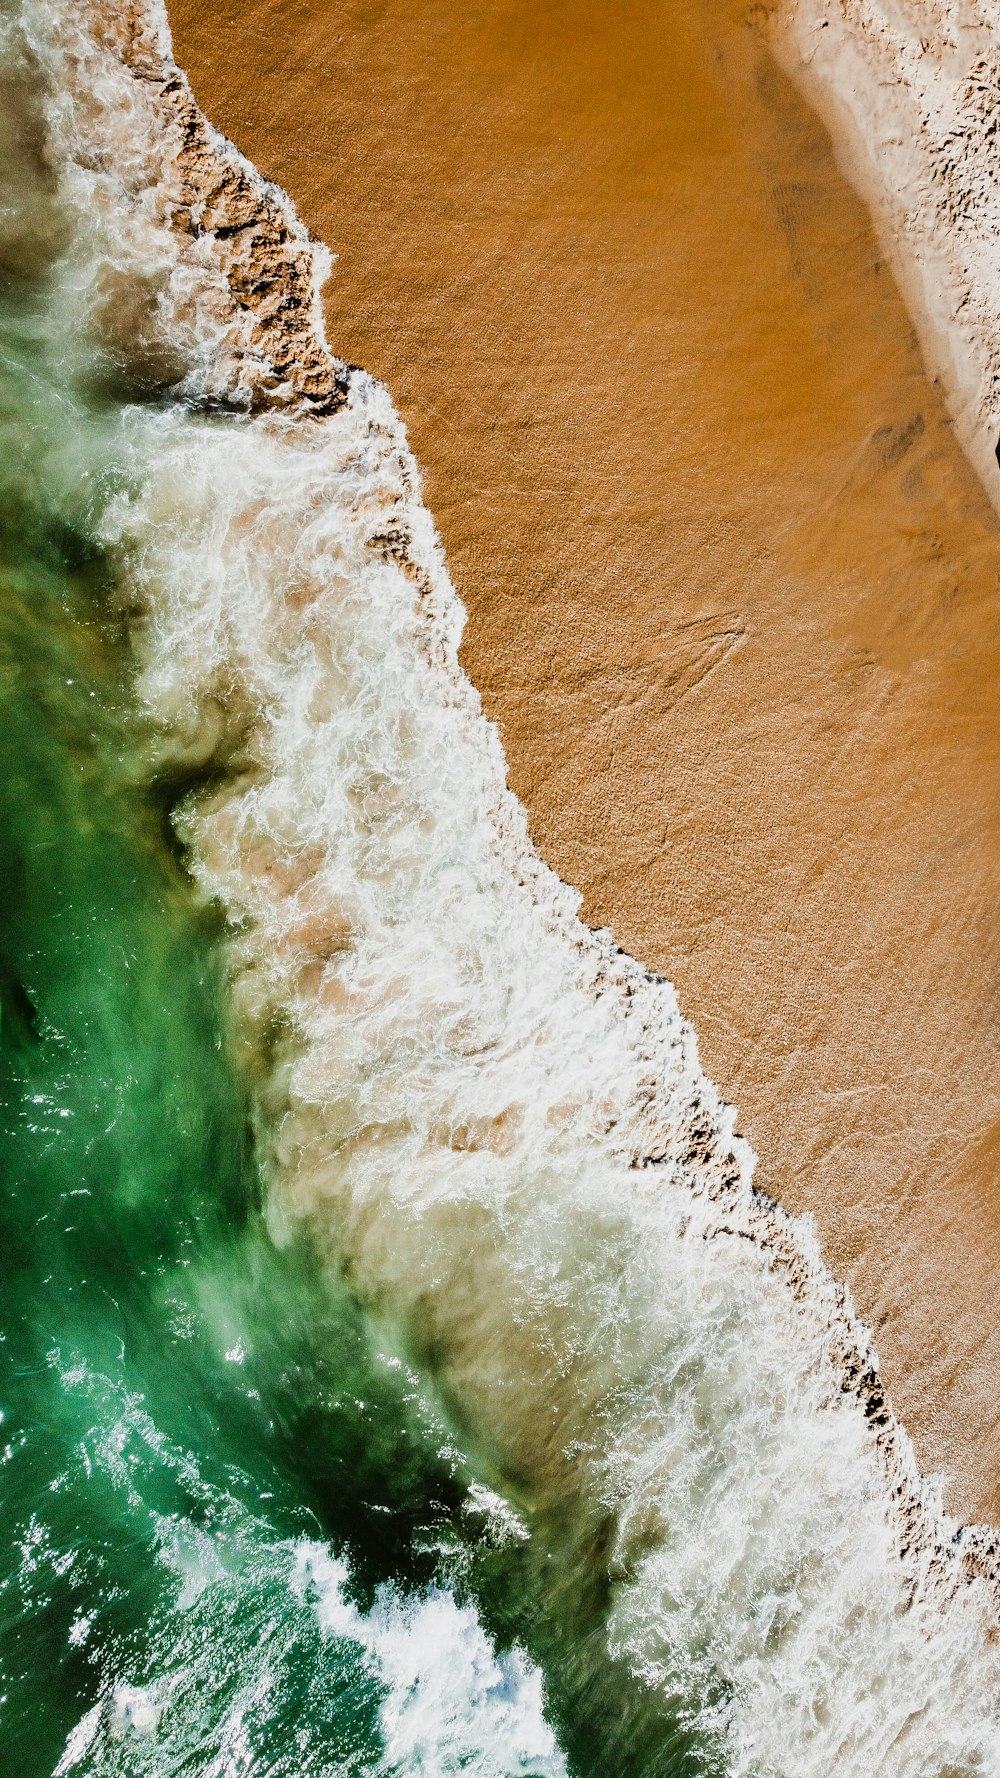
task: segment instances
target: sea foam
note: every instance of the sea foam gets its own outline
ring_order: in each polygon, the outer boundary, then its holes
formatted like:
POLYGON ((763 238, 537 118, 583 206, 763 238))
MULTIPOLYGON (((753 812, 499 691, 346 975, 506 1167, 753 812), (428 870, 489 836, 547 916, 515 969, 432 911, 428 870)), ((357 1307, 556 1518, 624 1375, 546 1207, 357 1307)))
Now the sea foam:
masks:
MULTIPOLYGON (((109 1477, 130 1494, 137 1511, 135 1531, 148 1514, 157 1522, 154 1546, 174 1592, 171 1607, 150 1614, 141 1680, 131 1671, 138 1652, 127 1645, 100 1660, 99 1698, 70 1729, 52 1778, 160 1778, 165 1771, 197 1771, 199 1778, 303 1778, 363 1769, 376 1778, 566 1778, 566 1764, 545 1714, 541 1672, 518 1647, 497 1653, 474 1610, 441 1586, 407 1594, 388 1582, 379 1586, 367 1610, 358 1602, 350 1564, 323 1542, 278 1538, 242 1504, 204 1481, 194 1457, 165 1438, 138 1396, 55 1348, 47 1359, 66 1393, 98 1409, 98 1422, 78 1449, 76 1464, 109 1477), (289 1692, 300 1710, 311 1701, 288 1677, 305 1652, 312 1656, 312 1691, 348 1694, 351 1707, 338 1724, 296 1724, 287 1700, 289 1692), (179 1478, 212 1533, 172 1514, 155 1515, 147 1501, 165 1472, 179 1478), (275 1726, 285 1712, 282 1752, 274 1756, 275 1726), (345 1726, 367 1755, 345 1744, 345 1726)), ((22 1567, 73 1566, 75 1554, 57 1556, 37 1518, 22 1553, 22 1567)))
POLYGON ((229 915, 234 1015, 256 1058, 270 1221, 276 1241, 303 1222, 389 1329, 429 1370, 495 1486, 543 1542, 570 1519, 577 1562, 607 1590, 600 1660, 621 1666, 692 1732, 706 1768, 737 1774, 953 1775, 1000 1771, 995 1549, 990 1535, 950 1521, 884 1397, 869 1336, 822 1262, 814 1232, 753 1191, 753 1157, 708 1080, 672 989, 578 921, 578 899, 535 854, 493 730, 457 660, 462 620, 401 424, 383 387, 325 354, 317 296, 328 256, 308 243, 290 205, 197 118, 155 7, 108 25, 99 8, 24 3, 20 37, 44 87, 48 157, 71 228, 56 269, 64 312, 121 379, 120 479, 94 499, 94 532, 118 562, 140 668, 139 687, 160 738, 156 770, 191 789, 176 817, 194 876, 229 915), (218 220, 235 189, 256 241, 233 268, 233 236, 218 220), (300 282, 282 322, 280 271, 287 258, 300 282))

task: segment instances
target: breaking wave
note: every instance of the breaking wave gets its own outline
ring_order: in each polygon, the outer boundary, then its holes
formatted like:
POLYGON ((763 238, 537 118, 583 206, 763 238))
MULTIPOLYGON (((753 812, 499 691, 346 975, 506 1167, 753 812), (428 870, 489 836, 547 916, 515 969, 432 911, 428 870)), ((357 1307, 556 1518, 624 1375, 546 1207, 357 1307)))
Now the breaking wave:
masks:
MULTIPOLYGON (((126 1678, 128 1651, 119 1653, 120 1672, 105 1658, 99 1699, 72 1727, 52 1778, 160 1778, 165 1771, 196 1770, 206 1778, 238 1778, 261 1770, 276 1778, 359 1770, 380 1778, 401 1774, 472 1774, 481 1778, 566 1778, 567 1766, 544 1714, 541 1673, 517 1647, 498 1655, 472 1607, 441 1586, 406 1594, 389 1581, 377 1586, 368 1610, 358 1603, 350 1564, 320 1541, 277 1538, 265 1519, 206 1481, 192 1456, 166 1440, 138 1397, 56 1350, 48 1358, 63 1391, 100 1416, 103 1432, 88 1439, 89 1476, 106 1474, 130 1496, 135 1527, 148 1515, 155 1521, 155 1545, 168 1596, 149 1616, 142 1676, 126 1678), (173 1476, 200 1508, 201 1525, 150 1509, 163 1473, 173 1476)), ((21 1552, 26 1577, 67 1560, 51 1548, 47 1530, 36 1520, 21 1552)), ((69 1638, 78 1648, 86 1645, 101 1609, 76 1615, 69 1638)))
MULTIPOLYGON (((578 899, 535 854, 493 730, 457 660, 462 619, 401 425, 384 388, 326 351, 317 295, 328 264, 289 206, 196 112, 156 6, 132 14, 28 0, 6 27, 8 57, 36 87, 45 140, 29 208, 59 248, 49 274, 65 349, 114 396, 114 470, 93 493, 92 534, 117 564, 144 700, 159 738, 149 769, 176 802, 176 826, 197 884, 228 917, 233 1017, 255 1073, 271 1232, 280 1245, 303 1227, 438 1390, 490 1483, 522 1512, 574 1610, 587 1598, 587 1660, 620 1672, 689 1736, 701 1770, 741 1774, 957 1775, 1000 1771, 995 1549, 991 1534, 950 1521, 883 1395, 870 1338, 821 1260, 814 1232, 753 1191, 753 1157, 700 1065, 672 989, 578 921, 578 899)), ((288 1580, 387 1673, 390 1747, 424 1734, 401 1702, 430 1616, 459 1610, 430 1598, 406 1608, 387 1594, 363 1622, 345 1602, 333 1558, 300 1548, 288 1580)), ((475 1632, 464 1653, 472 1689, 501 1685, 475 1632)), ((536 1739, 518 1770, 555 1773, 559 1755, 536 1739)), ((527 1666, 499 1688, 533 1685, 527 1666)))

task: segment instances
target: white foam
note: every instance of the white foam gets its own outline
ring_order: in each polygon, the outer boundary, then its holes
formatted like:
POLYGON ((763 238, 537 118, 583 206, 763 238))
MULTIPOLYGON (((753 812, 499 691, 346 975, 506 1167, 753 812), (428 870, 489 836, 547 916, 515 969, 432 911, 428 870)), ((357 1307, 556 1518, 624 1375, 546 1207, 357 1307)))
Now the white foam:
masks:
MULTIPOLYGON (((319 1678, 334 1690, 348 1690, 358 1710, 373 1702, 379 1735, 364 1770, 378 1778, 566 1778, 566 1763, 546 1718, 541 1672, 518 1648, 497 1652, 473 1608, 442 1587, 408 1594, 386 1583, 366 1612, 351 1597, 349 1564, 322 1542, 281 1540, 234 1499, 205 1484, 190 1454, 175 1447, 157 1429, 144 1406, 119 1383, 53 1351, 48 1357, 66 1392, 81 1395, 100 1409, 85 1467, 82 1446, 75 1459, 89 1479, 96 1468, 131 1497, 138 1536, 151 1535, 169 1594, 146 1624, 141 1683, 128 1673, 133 1650, 104 1637, 95 1656, 101 1695, 69 1732, 53 1778, 84 1768, 98 1778, 160 1773, 196 1758, 202 1778, 247 1778, 264 1767, 260 1744, 274 1737, 268 1722, 290 1712, 286 1669, 312 1617, 330 1643, 351 1645, 363 1657, 363 1682, 335 1647, 319 1678), (177 1514, 158 1514, 144 1505, 143 1490, 151 1472, 159 1481, 165 1471, 178 1473, 205 1509, 210 1531, 177 1514)), ((56 1564, 45 1527, 33 1523, 25 1568, 56 1564)), ((69 1642, 82 1647, 99 1612, 74 1620, 69 1642)), ((307 1758, 302 1774, 332 1770, 307 1758)), ((295 1755, 290 1746, 280 1769, 291 1771, 295 1755)))
POLYGON ((544 1716, 541 1675, 518 1648, 498 1657, 470 1606, 460 1606, 451 1594, 438 1588, 422 1596, 403 1597, 393 1586, 380 1586, 372 1609, 365 1614, 345 1596, 348 1566, 321 1544, 302 1543, 296 1547, 291 1586, 298 1599, 312 1598, 324 1632, 362 1646, 372 1672, 386 1691, 380 1709, 385 1771, 436 1775, 469 1771, 488 1777, 530 1772, 540 1778, 564 1778, 567 1766, 544 1716))
MULTIPOLYGON (((143 688, 165 755, 185 763, 228 761, 217 787, 189 804, 182 819, 193 871, 232 918, 233 1001, 271 1071, 263 1091, 271 1217, 276 1238, 303 1218, 385 1320, 432 1361, 496 1483, 518 1496, 543 1532, 550 1519, 571 1512, 585 1561, 602 1564, 612 1589, 606 1648, 700 1735, 705 1755, 732 1773, 890 1778, 1000 1772, 1000 1673, 988 1632, 995 1603, 985 1580, 968 1577, 976 1551, 917 1475, 911 1449, 879 1395, 873 1352, 844 1295, 822 1266, 814 1232, 756 1197, 751 1155, 706 1078, 673 992, 576 919, 578 898, 544 868, 507 786, 497 735, 456 660, 462 618, 389 395, 354 372, 348 402, 325 420, 268 413, 256 419, 208 419, 180 405, 122 415, 126 485, 99 520, 144 617, 137 630, 143 688)), ((114 115, 73 99, 81 48, 63 65, 53 134, 67 192, 95 231, 81 230, 69 262, 161 265, 168 286, 181 259, 191 314, 178 333, 190 360, 184 390, 211 389, 237 347, 208 273, 203 314, 189 247, 158 219, 164 127, 149 94, 113 102, 114 115)), ((405 1677, 411 1646, 393 1613, 393 1629, 365 1631, 405 1677)), ((132 79, 110 51, 92 83, 104 106, 132 79)), ((414 1748, 424 1721, 402 1711, 394 1730, 414 1748)))
MULTIPOLYGON (((211 1637, 185 1638, 182 1618, 171 1619, 177 1643, 166 1641, 161 1630, 157 1653, 166 1666, 162 1676, 142 1686, 111 1678, 100 1700, 71 1729, 52 1778, 62 1778, 81 1767, 110 1775, 130 1770, 137 1742, 147 1743, 142 1772, 162 1770, 158 1762, 198 1752, 203 1778, 248 1778, 257 1768, 258 1731, 277 1688, 271 1663, 301 1635, 301 1613, 312 1610, 327 1638, 359 1649, 376 1697, 380 1747, 366 1769, 375 1778, 458 1778, 566 1778, 566 1764, 545 1715, 541 1673, 518 1648, 498 1655, 485 1634, 474 1609, 441 1589, 410 1597, 387 1585, 379 1588, 371 1611, 364 1612, 348 1598, 349 1567, 324 1544, 304 1543, 292 1546, 256 1546, 255 1560, 260 1580, 284 1574, 291 1607, 283 1624, 270 1623, 269 1647, 260 1660, 246 1660, 234 1697, 216 1722, 197 1722, 199 1695, 217 1684, 220 1655, 211 1637)), ((190 1608, 190 1601, 179 1599, 179 1614, 190 1608)), ((206 1583, 218 1585, 223 1569, 206 1583)))
POLYGON ((79 1766, 92 1747, 100 1731, 104 1714, 104 1706, 99 1703, 91 1708, 70 1731, 62 1754, 53 1772, 53 1778, 60 1778, 79 1766))

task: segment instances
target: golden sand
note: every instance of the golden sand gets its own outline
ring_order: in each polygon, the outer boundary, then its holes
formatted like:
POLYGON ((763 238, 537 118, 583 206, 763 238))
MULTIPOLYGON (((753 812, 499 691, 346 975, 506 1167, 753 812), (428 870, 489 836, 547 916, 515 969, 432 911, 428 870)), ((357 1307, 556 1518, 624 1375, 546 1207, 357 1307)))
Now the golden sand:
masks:
POLYGON ((722 5, 641 0, 419 0, 227 0, 209 13, 197 0, 172 0, 175 50, 208 114, 295 199, 306 222, 341 256, 327 294, 333 349, 386 379, 407 422, 469 622, 463 658, 505 740, 511 776, 545 858, 584 893, 585 916, 675 981, 709 1072, 741 1109, 741 1127, 760 1151, 759 1185, 818 1220, 826 1256, 876 1330, 885 1376, 925 1467, 950 1471, 954 1509, 1000 1521, 1000 676, 1000 527, 961 452, 860 202, 838 173, 827 138, 743 18, 722 5))

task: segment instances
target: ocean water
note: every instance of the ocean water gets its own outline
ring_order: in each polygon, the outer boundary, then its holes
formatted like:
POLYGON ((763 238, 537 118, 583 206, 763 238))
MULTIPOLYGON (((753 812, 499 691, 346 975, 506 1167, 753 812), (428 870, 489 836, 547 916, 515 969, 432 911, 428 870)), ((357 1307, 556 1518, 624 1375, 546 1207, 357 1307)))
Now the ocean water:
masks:
POLYGON ((2 1013, 4 1179, 0 1750, 16 1773, 241 1775, 663 1773, 960 1775, 1000 1771, 1000 1693, 990 1539, 948 1521, 880 1390, 871 1342, 821 1260, 813 1234, 753 1192, 753 1158, 710 1084, 671 989, 577 921, 576 898, 533 853, 499 745, 456 661, 462 619, 390 396, 362 372, 336 367, 341 402, 314 403, 261 339, 289 255, 324 270, 287 204, 207 131, 192 144, 161 15, 23 0, 2 13, 6 185, 3 215, 3 895, 2 1013), (240 228, 220 227, 218 190, 238 174, 283 221, 251 295, 234 296, 240 228))
MULTIPOLYGON (((0 320, 3 511, 0 622, 3 938, 0 1007, 3 1203, 0 1633, 2 1770, 15 1774, 453 1772, 562 1774, 566 1763, 544 1713, 540 1672, 509 1635, 497 1648, 476 1612, 474 1567, 495 1571, 522 1528, 472 1476, 411 1370, 375 1337, 349 1293, 298 1244, 279 1251, 263 1226, 248 1077, 224 1021, 219 916, 194 900, 165 828, 164 796, 142 764, 152 756, 130 676, 121 584, 93 538, 93 518, 121 478, 120 404, 53 323, 52 288, 36 265, 6 280, 0 320)), ((491 1589, 502 1620, 502 1576, 491 1589)))

